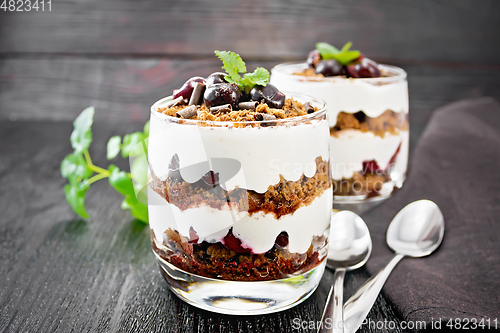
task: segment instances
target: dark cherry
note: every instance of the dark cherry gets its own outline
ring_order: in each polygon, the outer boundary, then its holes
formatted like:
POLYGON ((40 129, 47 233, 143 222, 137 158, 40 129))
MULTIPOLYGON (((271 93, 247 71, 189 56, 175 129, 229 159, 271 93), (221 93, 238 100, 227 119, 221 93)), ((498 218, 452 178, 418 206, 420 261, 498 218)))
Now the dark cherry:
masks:
POLYGON ((202 179, 206 185, 213 187, 219 185, 219 173, 214 173, 214 172, 210 170, 202 177, 202 179))
POLYGON ((236 109, 241 96, 241 92, 237 85, 228 83, 217 83, 207 87, 204 94, 204 102, 207 107, 211 107, 216 105, 231 104, 236 109))
POLYGON ((334 76, 344 75, 345 73, 344 68, 338 61, 334 59, 329 59, 331 60, 324 60, 319 62, 316 66, 316 74, 321 74, 325 76, 325 77, 334 76))
POLYGON ((277 237, 275 241, 275 244, 280 247, 283 248, 287 246, 289 241, 287 232, 281 232, 277 237))
POLYGON ((242 247, 240 238, 235 237, 232 233, 232 228, 224 238, 222 242, 226 248, 235 252, 240 253, 249 253, 251 250, 247 248, 242 247))
POLYGON ((250 95, 252 100, 261 102, 263 99, 265 103, 267 103, 269 107, 273 108, 277 108, 279 109, 283 108, 286 96, 273 85, 268 83, 266 86, 261 86, 257 85, 251 90, 250 95))
POLYGON ((181 96, 185 99, 189 100, 193 91, 195 83, 197 82, 205 84, 205 79, 201 77, 192 77, 183 84, 182 87, 173 91, 173 97, 174 99, 179 97, 180 96, 181 96))
POLYGON ((381 73, 379 69, 377 63, 367 58, 361 57, 360 61, 356 60, 356 61, 346 66, 346 71, 348 76, 354 78, 371 78, 380 77, 381 73))
POLYGON ((311 67, 315 68, 317 64, 321 61, 321 56, 318 50, 316 49, 309 52, 307 60, 307 64, 311 67))
POLYGON ((370 174, 374 173, 380 169, 376 161, 374 160, 370 160, 372 161, 364 161, 362 164, 362 169, 364 174, 366 174, 370 173, 370 174))
POLYGON ((205 85, 208 86, 220 83, 227 83, 224 78, 227 75, 224 73, 220 72, 216 72, 211 74, 206 78, 205 83, 205 85))

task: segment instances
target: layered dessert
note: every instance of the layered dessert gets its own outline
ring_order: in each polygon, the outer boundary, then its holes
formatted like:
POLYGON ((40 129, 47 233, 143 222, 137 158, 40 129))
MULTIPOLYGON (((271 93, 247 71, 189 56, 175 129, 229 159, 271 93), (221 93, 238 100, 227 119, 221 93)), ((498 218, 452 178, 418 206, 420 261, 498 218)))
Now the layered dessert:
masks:
POLYGON ((397 67, 379 64, 363 56, 359 51, 351 50, 349 42, 340 50, 326 43, 318 43, 315 50, 310 52, 306 63, 281 64, 272 69, 271 83, 280 89, 303 92, 327 101, 330 135, 330 140, 334 201, 354 201, 377 197, 386 197, 402 185, 406 175, 409 141, 408 108, 408 90, 405 71, 397 67))
POLYGON ((149 144, 149 217, 153 247, 158 259, 184 272, 202 277, 231 281, 262 281, 277 280, 301 275, 324 263, 331 215, 332 187, 328 139, 329 130, 324 103, 314 98, 298 94, 285 94, 269 83, 269 74, 263 67, 241 76, 247 70, 242 67, 239 56, 231 52, 215 52, 224 63, 226 73, 218 72, 208 76, 191 78, 171 96, 155 103, 152 108, 149 144))

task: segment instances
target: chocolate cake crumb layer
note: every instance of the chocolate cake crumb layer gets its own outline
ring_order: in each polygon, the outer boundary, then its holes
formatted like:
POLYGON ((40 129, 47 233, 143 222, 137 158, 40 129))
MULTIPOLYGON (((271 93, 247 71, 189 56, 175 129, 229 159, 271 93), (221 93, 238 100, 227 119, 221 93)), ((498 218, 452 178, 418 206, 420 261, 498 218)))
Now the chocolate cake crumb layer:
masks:
POLYGON ((314 237, 307 252, 302 254, 292 253, 276 245, 264 254, 238 253, 228 249, 221 243, 209 243, 193 244, 175 230, 168 229, 164 234, 162 247, 157 245, 153 235, 152 241, 154 251, 164 260, 187 272, 206 277, 234 281, 262 281, 282 279, 306 272, 315 267, 326 258, 326 236, 314 237), (170 250, 161 250, 165 246, 170 250))
POLYGON ((240 108, 236 110, 231 107, 220 106, 209 108, 204 104, 196 105, 196 112, 180 112, 184 110, 189 106, 184 102, 178 103, 174 105, 161 108, 158 109, 158 112, 169 116, 195 120, 208 121, 222 121, 239 122, 260 121, 258 115, 271 115, 278 119, 284 119, 294 117, 303 116, 320 110, 316 108, 306 107, 301 103, 290 98, 287 98, 282 109, 271 108, 268 104, 256 101, 252 101, 239 103, 240 108), (188 117, 184 117, 185 113, 188 117))
POLYGON ((182 210, 205 205, 215 209, 221 209, 229 204, 233 210, 246 211, 251 215, 258 212, 271 213, 277 218, 287 214, 293 214, 299 207, 309 205, 326 190, 331 187, 331 175, 328 161, 324 161, 318 156, 315 160, 316 166, 316 174, 312 177, 301 176, 298 181, 287 181, 280 174, 280 181, 276 184, 270 185, 265 193, 258 193, 252 190, 237 188, 230 191, 224 190, 218 183, 218 176, 210 171, 206 176, 194 183, 185 182, 181 176, 179 170, 171 171, 164 181, 160 180, 152 171, 150 185, 152 189, 170 203, 182 210))
POLYGON ((381 189, 383 185, 391 180, 389 174, 385 172, 382 173, 366 174, 359 172, 354 174, 352 178, 339 180, 333 180, 333 194, 339 196, 344 196, 365 195, 368 197, 373 197, 378 196, 381 189))
POLYGON ((364 111, 360 111, 353 114, 352 113, 340 112, 338 115, 336 125, 330 129, 330 136, 338 137, 340 131, 347 129, 353 129, 360 130, 365 133, 369 131, 380 137, 384 137, 386 133, 393 134, 399 134, 400 131, 407 131, 409 127, 408 122, 408 114, 401 112, 396 112, 389 110, 387 110, 379 116, 374 118, 365 115, 364 111))

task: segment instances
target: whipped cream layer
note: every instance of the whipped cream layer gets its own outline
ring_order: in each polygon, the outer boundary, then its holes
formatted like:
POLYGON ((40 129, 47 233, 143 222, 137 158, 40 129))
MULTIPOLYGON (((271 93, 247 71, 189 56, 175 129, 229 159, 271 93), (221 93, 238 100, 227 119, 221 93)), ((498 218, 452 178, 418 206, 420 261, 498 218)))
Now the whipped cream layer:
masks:
POLYGON ((307 77, 292 74, 303 71, 309 66, 305 63, 297 64, 281 64, 272 69, 270 83, 276 86, 280 90, 300 92, 322 99, 327 103, 328 115, 330 127, 335 126, 339 112, 354 113, 362 111, 368 116, 372 118, 378 117, 387 110, 408 113, 408 88, 405 71, 392 66, 378 65, 382 71, 397 74, 394 76, 377 78, 359 79, 340 77, 307 77))
POLYGON ((262 193, 266 192, 269 186, 279 183, 281 174, 286 180, 297 181, 303 174, 311 178, 316 172, 315 159, 320 156, 325 162, 330 158, 328 143, 329 131, 328 122, 324 119, 312 120, 308 123, 269 127, 211 127, 173 123, 164 114, 151 115, 149 145, 149 164, 156 176, 162 180, 166 178, 170 162, 175 154, 180 158, 180 174, 184 180, 191 183, 197 181, 210 170, 219 173, 221 187, 229 191, 237 187, 262 193))
POLYGON ((346 129, 341 131, 337 132, 337 137, 330 135, 332 178, 336 180, 347 179, 351 178, 356 172, 362 171, 364 161, 368 161, 375 160, 382 170, 386 169, 391 159, 394 155, 401 144, 400 149, 395 160, 395 167, 397 172, 404 175, 407 167, 409 148, 409 131, 401 131, 397 134, 392 134, 386 133, 383 138, 375 135, 371 132, 362 132, 358 130, 346 129))
POLYGON ((305 253, 311 245, 313 237, 323 235, 329 228, 331 213, 332 191, 328 188, 310 204, 301 207, 293 213, 282 216, 278 219, 273 214, 255 213, 251 215, 247 212, 238 212, 231 210, 228 205, 222 209, 214 209, 207 206, 196 207, 181 211, 175 206, 165 201, 159 194, 148 188, 149 212, 149 222, 158 242, 162 242, 163 233, 169 228, 176 230, 185 237, 189 239, 191 227, 196 231, 200 242, 205 241, 212 243, 219 242, 225 237, 231 227, 233 228, 233 234, 242 241, 242 246, 251 249, 253 253, 265 253, 273 247, 277 236, 283 231, 287 231, 289 239, 288 250, 292 253, 305 253))

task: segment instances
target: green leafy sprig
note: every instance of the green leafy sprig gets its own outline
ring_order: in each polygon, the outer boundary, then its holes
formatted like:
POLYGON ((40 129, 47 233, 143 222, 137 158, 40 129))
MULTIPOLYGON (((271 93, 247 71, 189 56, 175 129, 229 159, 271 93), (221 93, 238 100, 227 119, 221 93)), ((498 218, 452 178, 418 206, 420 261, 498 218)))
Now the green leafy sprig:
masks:
POLYGON ((121 205, 122 209, 129 210, 134 217, 143 222, 148 223, 148 212, 145 197, 148 164, 147 159, 147 140, 149 136, 149 121, 144 127, 144 131, 128 134, 123 137, 115 136, 109 139, 107 146, 107 156, 108 160, 114 159, 121 152, 123 158, 129 158, 133 159, 130 173, 119 169, 116 165, 111 164, 107 169, 94 165, 88 150, 92 141, 92 128, 94 113, 94 107, 88 107, 73 121, 74 129, 70 137, 70 141, 74 151, 63 159, 60 167, 62 176, 70 182, 64 186, 64 190, 67 201, 75 213, 84 218, 89 217, 85 207, 85 197, 91 185, 99 180, 108 178, 109 184, 117 191, 125 197, 121 205))
POLYGON ((358 58, 362 54, 356 50, 349 50, 353 43, 349 42, 344 45, 340 51, 332 45, 324 42, 319 42, 321 43, 316 43, 316 48, 319 52, 323 60, 327 60, 334 59, 338 61, 342 65, 346 65, 358 58))
POLYGON ((227 82, 236 84, 243 91, 247 93, 256 85, 266 86, 268 84, 270 77, 268 70, 262 67, 258 67, 251 73, 247 73, 247 71, 245 63, 239 55, 230 51, 215 51, 216 56, 223 62, 222 70, 223 68, 228 75, 224 77, 227 82), (239 76, 244 73, 243 77, 239 76))

